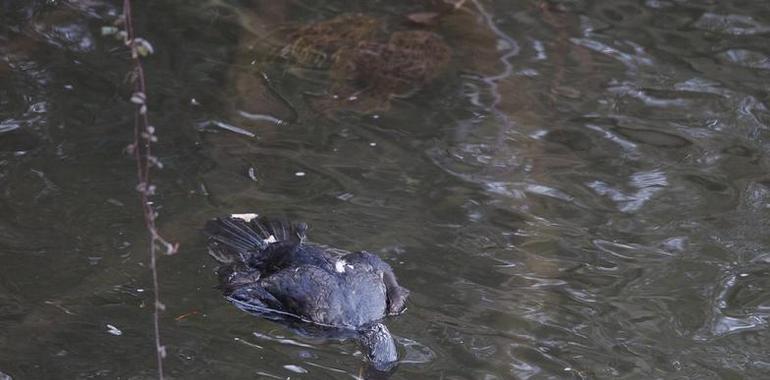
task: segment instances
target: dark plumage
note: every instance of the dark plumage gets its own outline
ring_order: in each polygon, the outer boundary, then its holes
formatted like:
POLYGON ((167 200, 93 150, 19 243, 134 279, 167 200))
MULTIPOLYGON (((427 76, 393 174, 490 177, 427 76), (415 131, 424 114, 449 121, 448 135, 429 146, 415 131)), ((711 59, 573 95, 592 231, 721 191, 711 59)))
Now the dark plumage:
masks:
POLYGON ((396 347, 388 329, 379 321, 387 316, 399 314, 404 310, 409 291, 398 285, 392 268, 377 256, 364 251, 353 253, 305 242, 306 224, 289 224, 264 218, 254 218, 251 214, 214 219, 208 222, 206 228, 210 255, 223 265, 218 270, 221 286, 226 297, 240 308, 263 317, 292 324, 305 331, 321 329, 341 338, 353 337, 358 341, 375 369, 389 370, 397 360, 396 347))

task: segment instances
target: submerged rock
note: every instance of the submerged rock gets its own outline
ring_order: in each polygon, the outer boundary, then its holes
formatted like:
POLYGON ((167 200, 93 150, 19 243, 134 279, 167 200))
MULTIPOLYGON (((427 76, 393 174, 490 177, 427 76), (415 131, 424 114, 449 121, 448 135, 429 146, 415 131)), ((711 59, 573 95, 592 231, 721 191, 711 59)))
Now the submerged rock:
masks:
POLYGON ((384 22, 366 15, 355 14, 340 16, 303 27, 290 35, 290 43, 281 50, 281 56, 305 67, 328 70, 329 84, 325 93, 314 96, 310 102, 317 109, 327 114, 342 110, 347 110, 365 113, 384 111, 390 108, 390 100, 395 97, 409 97, 432 82, 447 68, 452 55, 451 49, 440 35, 424 30, 411 30, 397 31, 386 36, 382 31, 384 22))
POLYGON ((361 42, 373 39, 382 26, 382 22, 375 18, 360 14, 344 14, 334 18, 307 25, 289 34, 289 43, 281 51, 281 56, 303 66, 308 66, 316 68, 329 68, 340 54, 352 49, 361 42))

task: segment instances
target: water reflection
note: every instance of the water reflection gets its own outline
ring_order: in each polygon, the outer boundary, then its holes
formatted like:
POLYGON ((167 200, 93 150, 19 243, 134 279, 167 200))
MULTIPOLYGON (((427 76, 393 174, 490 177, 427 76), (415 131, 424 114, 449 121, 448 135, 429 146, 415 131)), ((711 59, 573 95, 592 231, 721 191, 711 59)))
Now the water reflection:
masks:
MULTIPOLYGON (((767 156, 767 6, 761 2, 591 1, 471 1, 448 13, 439 2, 241 2, 218 0, 194 3, 172 1, 135 4, 141 27, 158 52, 147 64, 164 169, 159 178, 162 229, 184 243, 182 255, 162 259, 162 296, 168 307, 162 322, 169 374, 179 378, 242 377, 342 378, 361 376, 354 346, 336 342, 314 342, 239 312, 220 299, 198 231, 203 220, 221 213, 259 211, 307 221, 321 241, 351 249, 374 249, 390 263, 414 296, 408 312, 391 324, 404 360, 392 379, 623 378, 762 378, 767 371, 768 272, 767 209, 770 199, 767 156), (336 85, 327 66, 302 67, 280 55, 294 31, 346 14, 364 14, 384 25, 380 44, 394 34, 419 29, 441 38, 452 51, 442 73, 387 95, 388 107, 350 108, 329 114, 312 102, 336 85), (414 25, 406 16, 420 12, 437 14, 435 22, 414 25)), ((0 378, 105 377, 152 377, 148 308, 148 278, 131 164, 119 154, 130 139, 131 124, 123 81, 124 53, 97 32, 119 11, 111 2, 75 1, 58 4, 2 2, 0 19, 0 258, 6 271, 0 272, 0 378)))

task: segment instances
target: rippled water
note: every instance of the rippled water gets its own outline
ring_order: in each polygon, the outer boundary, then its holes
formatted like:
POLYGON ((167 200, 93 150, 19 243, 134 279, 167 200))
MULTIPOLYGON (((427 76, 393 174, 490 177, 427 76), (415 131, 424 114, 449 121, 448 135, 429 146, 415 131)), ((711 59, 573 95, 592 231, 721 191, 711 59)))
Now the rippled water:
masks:
MULTIPOLYGON (((770 198, 770 110, 770 5, 762 1, 504 1, 472 0, 428 25, 408 24, 406 15, 439 10, 441 1, 292 2, 215 0, 192 2, 135 2, 137 27, 157 51, 147 63, 151 114, 161 139, 157 149, 166 168, 157 174, 161 229, 183 245, 181 254, 161 259, 162 334, 168 347, 167 374, 174 378, 350 378, 359 375, 361 360, 353 343, 319 341, 242 313, 221 299, 199 229, 207 218, 225 213, 254 211, 292 216, 311 225, 310 239, 352 250, 368 249, 388 260, 412 295, 407 313, 387 322, 398 339, 402 362, 392 379, 698 378, 709 379, 764 378, 770 369, 770 241, 768 237, 770 198), (280 56, 288 35, 302 25, 358 11, 382 21, 382 34, 421 29, 438 34, 453 52, 450 63, 432 80, 369 109, 356 99, 319 103, 335 90, 327 68, 302 65, 280 56)), ((131 139, 133 118, 125 77, 128 56, 118 43, 98 31, 120 13, 119 3, 94 0, 29 2, 0 0, 0 350, 0 379, 87 378, 149 378, 154 376, 150 283, 132 162, 120 153, 131 139)))

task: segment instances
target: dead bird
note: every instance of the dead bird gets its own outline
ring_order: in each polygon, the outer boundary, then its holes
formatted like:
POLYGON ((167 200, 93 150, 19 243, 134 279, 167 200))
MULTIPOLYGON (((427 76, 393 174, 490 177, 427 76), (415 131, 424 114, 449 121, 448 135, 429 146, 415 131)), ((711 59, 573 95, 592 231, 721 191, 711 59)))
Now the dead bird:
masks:
POLYGON ((396 345, 388 329, 381 321, 387 316, 398 315, 404 311, 409 291, 398 284, 392 268, 376 255, 363 251, 353 253, 312 243, 306 241, 307 224, 292 224, 250 214, 243 214, 218 218, 208 222, 206 228, 210 255, 221 264, 218 272, 225 297, 239 308, 256 315, 286 324, 303 333, 338 339, 352 339, 357 341, 373 368, 379 371, 388 371, 394 367, 398 359, 396 345))

